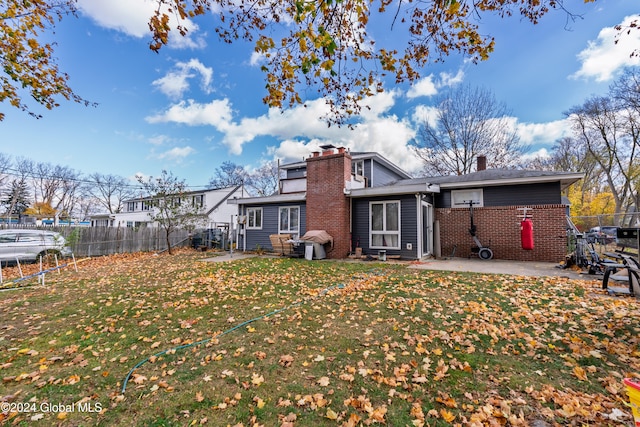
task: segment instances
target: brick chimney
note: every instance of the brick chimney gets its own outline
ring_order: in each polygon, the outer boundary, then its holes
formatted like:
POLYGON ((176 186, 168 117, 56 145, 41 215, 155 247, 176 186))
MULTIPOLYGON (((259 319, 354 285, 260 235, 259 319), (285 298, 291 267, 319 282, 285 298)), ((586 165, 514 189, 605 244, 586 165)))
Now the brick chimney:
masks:
POLYGON ((350 223, 350 201, 344 193, 345 182, 351 180, 351 155, 345 150, 339 148, 336 153, 333 147, 323 146, 322 155, 307 158, 306 230, 324 230, 334 238, 334 249, 326 254, 328 258, 341 259, 347 256, 351 248, 350 223))
POLYGON ((487 159, 485 155, 478 155, 477 158, 477 171, 481 171, 486 170, 487 163, 487 159))

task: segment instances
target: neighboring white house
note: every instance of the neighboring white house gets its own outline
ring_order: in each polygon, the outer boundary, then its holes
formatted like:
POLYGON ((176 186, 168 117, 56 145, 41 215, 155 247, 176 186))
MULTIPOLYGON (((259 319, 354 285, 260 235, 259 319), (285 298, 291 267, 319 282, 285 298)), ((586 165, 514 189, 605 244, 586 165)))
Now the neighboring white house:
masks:
MULTIPOLYGON (((247 195, 242 185, 231 187, 189 192, 181 195, 182 200, 189 199, 189 201, 202 207, 202 211, 208 218, 207 228, 215 228, 219 225, 230 223, 232 215, 237 214, 237 206, 226 203, 229 199, 246 197, 247 195)), ((112 214, 108 213, 91 215, 91 226, 128 227, 137 227, 158 226, 150 218, 151 208, 150 203, 151 197, 144 197, 125 200, 123 212, 112 214)))

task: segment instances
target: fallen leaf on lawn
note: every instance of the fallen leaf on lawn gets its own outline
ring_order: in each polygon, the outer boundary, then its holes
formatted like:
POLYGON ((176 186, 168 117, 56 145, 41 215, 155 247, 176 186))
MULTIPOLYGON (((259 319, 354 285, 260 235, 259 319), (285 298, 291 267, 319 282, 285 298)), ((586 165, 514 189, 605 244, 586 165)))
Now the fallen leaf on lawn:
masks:
POLYGON ((330 381, 330 379, 329 378, 325 376, 326 377, 321 377, 317 382, 319 385, 325 387, 329 385, 330 381))
POLYGON ((281 355, 278 363, 282 366, 285 367, 290 367, 294 359, 291 355, 281 355))
POLYGON ((252 376, 251 382, 256 386, 260 386, 265 380, 263 376, 255 373, 253 373, 252 376))
POLYGON ((338 418, 338 414, 330 408, 327 408, 326 417, 327 418, 331 420, 335 420, 338 418))
POLYGON ((72 375, 64 382, 67 384, 71 384, 69 385, 75 384, 80 381, 80 377, 77 375, 72 375))
POLYGON ((453 414, 449 411, 444 409, 440 409, 440 414, 445 421, 450 422, 451 422, 456 418, 454 414, 453 414))
POLYGON ((574 375, 579 379, 582 381, 587 381, 587 377, 586 372, 583 368, 579 366, 575 366, 573 370, 574 375))
POLYGON ((370 418, 378 422, 384 422, 385 417, 387 412, 387 407, 383 405, 374 409, 370 416, 370 418))

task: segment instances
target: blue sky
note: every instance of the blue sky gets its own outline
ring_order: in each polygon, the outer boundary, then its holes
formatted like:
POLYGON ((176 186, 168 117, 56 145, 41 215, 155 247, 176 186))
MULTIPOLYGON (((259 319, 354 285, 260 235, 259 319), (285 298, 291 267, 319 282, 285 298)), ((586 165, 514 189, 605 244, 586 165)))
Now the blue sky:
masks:
MULTIPOLYGON (((79 0, 79 18, 65 18, 54 33, 60 68, 71 76, 70 83, 78 95, 99 104, 94 108, 62 101, 60 108, 42 112, 44 117, 38 120, 5 105, 0 107, 7 116, 2 123, 2 153, 69 167, 86 174, 97 172, 132 177, 136 174, 157 176, 165 168, 194 187, 206 185, 217 167, 227 160, 252 168, 279 157, 284 162, 299 161, 323 144, 328 142, 358 151, 377 151, 409 172, 417 172, 421 164, 408 148, 421 122, 432 116, 434 96, 451 86, 463 84, 486 87, 513 112, 512 123, 532 153, 550 148, 554 141, 569 132, 563 112, 584 102, 591 94, 603 94, 624 66, 640 64, 638 58, 629 58, 629 52, 640 48, 640 30, 614 45, 614 26, 639 13, 638 0, 600 0, 588 4, 575 0, 570 7, 583 18, 567 22, 566 13, 553 11, 536 26, 518 17, 483 19, 481 28, 496 38, 496 48, 489 60, 475 65, 454 54, 443 62, 422 70, 424 78, 411 87, 385 83, 386 92, 368 101, 371 110, 358 117, 355 129, 329 127, 319 118, 327 109, 312 89, 304 92, 308 108, 298 107, 282 112, 269 109, 260 102, 265 93, 263 75, 251 45, 240 42, 230 46, 218 43, 205 18, 194 22, 188 38, 176 38, 158 54, 149 51, 147 23, 153 4, 144 0, 79 0)), ((400 37, 399 31, 382 26, 371 29, 373 38, 400 37)))

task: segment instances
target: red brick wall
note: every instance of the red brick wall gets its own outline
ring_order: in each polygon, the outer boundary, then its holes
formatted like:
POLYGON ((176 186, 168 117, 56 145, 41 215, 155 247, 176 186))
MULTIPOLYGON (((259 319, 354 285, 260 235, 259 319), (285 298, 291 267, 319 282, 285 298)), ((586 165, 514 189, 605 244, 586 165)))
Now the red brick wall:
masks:
POLYGON ((306 230, 325 230, 334 238, 334 249, 326 253, 328 258, 340 259, 347 257, 351 248, 350 240, 350 206, 349 199, 344 195, 345 181, 351 180, 351 157, 346 151, 338 154, 325 154, 307 159, 306 230))
MULTIPOLYGON (((477 236, 483 246, 488 246, 494 254, 495 259, 530 261, 559 262, 564 261, 567 249, 566 226, 566 207, 562 205, 542 205, 533 207, 532 214, 534 245, 534 250, 523 250, 521 246, 520 226, 522 211, 517 209, 519 206, 474 208, 474 222, 477 228, 477 236)), ((468 230, 470 226, 470 216, 468 208, 461 208, 449 209, 441 208, 436 210, 436 218, 440 224, 440 236, 442 256, 448 256, 452 253, 454 245, 457 245, 455 257, 467 257, 472 255, 471 248, 476 246, 468 230)))

